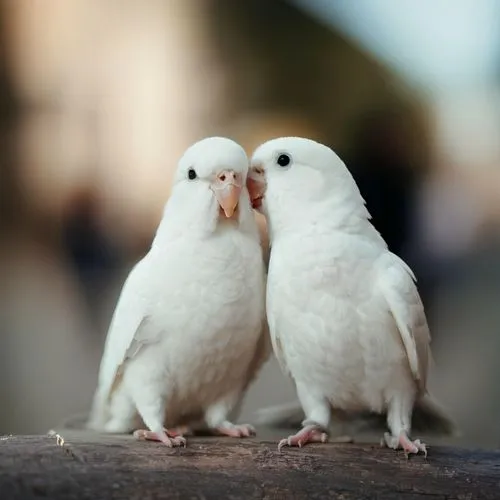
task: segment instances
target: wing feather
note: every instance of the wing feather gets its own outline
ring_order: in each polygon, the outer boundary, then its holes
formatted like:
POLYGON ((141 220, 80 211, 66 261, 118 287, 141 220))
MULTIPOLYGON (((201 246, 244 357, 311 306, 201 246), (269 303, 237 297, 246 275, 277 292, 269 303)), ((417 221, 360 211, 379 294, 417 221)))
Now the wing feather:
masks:
POLYGON ((155 329, 148 314, 148 297, 144 292, 144 278, 147 274, 148 263, 145 258, 132 269, 124 285, 112 318, 105 343, 104 351, 100 365, 98 386, 94 398, 89 423, 90 428, 101 428, 107 417, 107 406, 112 393, 120 384, 127 361, 136 356, 145 345, 157 342, 161 339, 160 332, 155 329))
POLYGON ((404 261, 394 254, 388 252, 378 262, 377 283, 396 323, 404 345, 412 374, 421 392, 425 392, 426 388, 430 350, 429 346, 431 338, 423 305, 416 286, 416 279, 412 271, 404 261))

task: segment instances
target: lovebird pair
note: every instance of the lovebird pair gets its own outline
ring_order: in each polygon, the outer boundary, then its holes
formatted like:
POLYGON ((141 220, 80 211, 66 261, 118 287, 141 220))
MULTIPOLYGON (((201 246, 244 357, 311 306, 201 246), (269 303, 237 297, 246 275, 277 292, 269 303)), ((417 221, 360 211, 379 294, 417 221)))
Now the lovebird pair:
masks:
POLYGON ((245 392, 273 351, 284 373, 293 379, 304 418, 301 430, 278 443, 280 447, 327 441, 331 418, 336 411, 386 413, 388 430, 383 440, 387 446, 409 453, 427 452, 425 443, 410 438, 413 409, 449 433, 455 432, 455 425, 426 390, 431 338, 412 270, 392 252, 370 221, 370 216, 356 184, 344 163, 329 147, 305 138, 289 137, 271 140, 258 147, 250 160, 241 146, 228 138, 212 137, 195 143, 183 155, 176 170, 173 187, 150 251, 132 270, 123 287, 109 329, 88 427, 103 432, 126 433, 172 446, 186 445, 185 434, 202 427, 232 437, 245 437, 256 433, 250 424, 234 424, 245 392), (266 215, 271 248, 268 267, 264 261, 254 209, 266 215))

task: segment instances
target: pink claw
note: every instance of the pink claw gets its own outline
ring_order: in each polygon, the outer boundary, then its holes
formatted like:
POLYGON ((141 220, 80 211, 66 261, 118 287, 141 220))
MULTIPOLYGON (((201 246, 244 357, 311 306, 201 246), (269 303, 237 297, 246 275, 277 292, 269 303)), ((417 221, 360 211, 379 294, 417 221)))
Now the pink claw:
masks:
POLYGON ((417 454, 421 451, 426 459, 427 455, 427 445, 423 443, 418 439, 413 441, 410 439, 405 431, 402 431, 398 437, 391 436, 389 433, 385 433, 383 441, 389 447, 395 449, 402 448, 404 452, 406 458, 408 458, 410 454, 417 454))
POLYGON ((306 426, 295 434, 281 440, 278 445, 278 450, 281 451, 282 447, 287 446, 296 446, 300 448, 306 444, 316 442, 326 443, 328 440, 328 434, 320 430, 315 426, 306 426))
POLYGON ((160 441, 168 447, 186 447, 186 439, 174 431, 165 430, 164 432, 158 433, 147 430, 140 430, 136 430, 133 434, 134 438, 141 440, 160 441))
POLYGON ((412 441, 407 437, 406 433, 401 433, 399 438, 399 442, 404 451, 406 458, 408 458, 409 454, 418 454, 420 451, 424 453, 424 457, 427 457, 427 449, 426 445, 419 440, 412 441))
POLYGON ((247 424, 241 424, 228 427, 230 426, 224 427, 218 427, 216 430, 221 434, 226 436, 238 438, 245 437, 249 437, 255 435, 256 433, 255 429, 251 425, 247 424))

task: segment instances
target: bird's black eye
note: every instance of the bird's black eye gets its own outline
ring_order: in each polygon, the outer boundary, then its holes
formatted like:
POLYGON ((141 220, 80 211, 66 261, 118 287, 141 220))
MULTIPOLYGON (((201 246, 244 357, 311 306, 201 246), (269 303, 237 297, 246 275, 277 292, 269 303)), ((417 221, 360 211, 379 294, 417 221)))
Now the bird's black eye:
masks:
POLYGON ((192 168, 191 167, 188 171, 188 178, 191 180, 193 180, 197 178, 197 174, 195 170, 192 168))
POLYGON ((291 159, 289 155, 285 154, 280 154, 277 159, 277 164, 282 167, 286 167, 287 166, 291 163, 291 159))

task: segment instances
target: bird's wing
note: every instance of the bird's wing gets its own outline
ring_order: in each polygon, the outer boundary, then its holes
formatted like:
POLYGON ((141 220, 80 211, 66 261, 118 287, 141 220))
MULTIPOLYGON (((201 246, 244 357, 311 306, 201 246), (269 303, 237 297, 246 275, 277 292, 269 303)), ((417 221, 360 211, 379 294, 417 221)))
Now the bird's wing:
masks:
POLYGON ((148 263, 144 259, 133 268, 124 285, 111 322, 106 341, 99 372, 99 380, 90 417, 91 426, 99 426, 103 421, 109 399, 114 390, 120 383, 126 363, 135 356, 145 345, 158 342, 162 336, 162 332, 155 328, 148 312, 148 297, 144 292, 144 282, 147 276, 148 263))
POLYGON ((270 331, 269 339, 270 338, 272 349, 282 372, 286 376, 291 377, 291 373, 287 365, 285 356, 283 350, 282 343, 276 328, 268 330, 270 331))
POLYGON ((377 261, 377 284, 384 298, 395 321, 405 348, 411 371, 420 391, 425 393, 430 352, 429 346, 431 338, 427 321, 422 302, 416 286, 416 280, 412 271, 404 261, 392 253, 388 252, 377 261))

